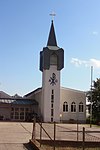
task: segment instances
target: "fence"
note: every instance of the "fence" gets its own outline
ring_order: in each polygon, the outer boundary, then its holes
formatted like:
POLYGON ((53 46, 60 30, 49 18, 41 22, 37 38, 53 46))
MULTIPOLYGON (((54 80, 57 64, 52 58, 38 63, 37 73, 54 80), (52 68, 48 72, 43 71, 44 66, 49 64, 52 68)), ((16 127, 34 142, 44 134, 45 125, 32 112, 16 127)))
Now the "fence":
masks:
POLYGON ((71 146, 82 147, 82 150, 84 150, 86 146, 87 147, 99 147, 100 149, 100 128, 94 128, 96 127, 89 128, 89 126, 88 125, 74 124, 60 124, 53 122, 55 123, 35 123, 35 120, 33 124, 33 128, 32 139, 34 140, 36 139, 40 142, 40 148, 42 144, 47 144, 52 146, 53 148, 53 150, 55 150, 56 145, 61 147, 62 145, 65 146, 71 146))

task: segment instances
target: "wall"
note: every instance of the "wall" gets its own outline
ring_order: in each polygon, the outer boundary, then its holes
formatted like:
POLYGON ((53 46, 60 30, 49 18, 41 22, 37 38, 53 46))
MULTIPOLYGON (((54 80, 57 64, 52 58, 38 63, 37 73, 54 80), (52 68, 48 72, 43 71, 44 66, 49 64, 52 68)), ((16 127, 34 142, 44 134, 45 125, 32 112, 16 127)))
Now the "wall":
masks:
POLYGON ((61 93, 60 102, 60 109, 61 117, 63 118, 61 118, 63 121, 68 120, 66 121, 73 120, 77 120, 83 122, 85 122, 86 118, 86 97, 84 92, 76 90, 65 88, 61 88, 60 95, 61 93), (66 101, 68 104, 68 112, 63 112, 63 103, 66 101), (76 104, 76 112, 71 112, 71 103, 74 101, 76 104), (84 106, 84 112, 79 112, 79 103, 82 102, 84 106))

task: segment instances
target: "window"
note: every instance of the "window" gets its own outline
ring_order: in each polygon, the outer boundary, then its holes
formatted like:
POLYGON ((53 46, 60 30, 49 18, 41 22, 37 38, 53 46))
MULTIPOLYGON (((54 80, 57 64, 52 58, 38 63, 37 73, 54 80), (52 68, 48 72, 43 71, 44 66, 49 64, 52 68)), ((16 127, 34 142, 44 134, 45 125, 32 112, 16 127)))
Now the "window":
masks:
POLYGON ((54 52, 50 57, 50 65, 57 65, 57 56, 54 52))
POLYGON ((20 119, 22 119, 23 121, 24 117, 24 112, 21 112, 20 115, 20 119))
POLYGON ((15 111, 15 119, 19 119, 19 112, 15 111))
POLYGON ((23 120, 24 120, 24 108, 20 108, 20 119, 23 120))
POLYGON ((52 90, 52 95, 54 95, 54 90, 52 90))
POLYGON ((54 95, 51 95, 51 99, 54 100, 54 95))
POLYGON ((54 90, 52 90, 51 93, 51 101, 53 104, 54 100, 54 90))
POLYGON ((53 116, 53 109, 51 109, 51 116, 53 116))
POLYGON ((15 108, 15 119, 19 119, 19 108, 15 108))
POLYGON ((67 102, 64 102, 63 105, 63 112, 68 112, 68 106, 67 102))
POLYGON ((53 106, 54 108, 54 90, 52 88, 51 93, 51 122, 53 122, 54 111, 53 106))
POLYGON ((80 102, 79 105, 79 112, 83 112, 83 107, 84 107, 82 102, 80 102))
POLYGON ((71 107, 71 112, 76 112, 76 106, 75 102, 72 102, 71 107))
POLYGON ((53 108, 53 103, 51 103, 51 108, 53 108))

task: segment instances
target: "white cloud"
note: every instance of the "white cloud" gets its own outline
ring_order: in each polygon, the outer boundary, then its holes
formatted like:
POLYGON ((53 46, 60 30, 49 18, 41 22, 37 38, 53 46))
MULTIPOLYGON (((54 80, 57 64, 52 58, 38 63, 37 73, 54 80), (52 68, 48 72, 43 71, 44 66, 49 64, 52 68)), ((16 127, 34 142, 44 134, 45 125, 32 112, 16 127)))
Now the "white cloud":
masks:
POLYGON ((91 65, 97 68, 100 68, 100 60, 92 59, 90 59, 90 61, 91 65))
POLYGON ((81 60, 77 58, 72 58, 71 61, 71 63, 78 67, 79 66, 84 65, 86 67, 92 66, 96 68, 100 68, 100 60, 94 59, 94 58, 87 60, 89 61, 83 60, 81 60))
POLYGON ((97 31, 93 31, 92 34, 92 35, 96 35, 95 36, 99 34, 97 31))

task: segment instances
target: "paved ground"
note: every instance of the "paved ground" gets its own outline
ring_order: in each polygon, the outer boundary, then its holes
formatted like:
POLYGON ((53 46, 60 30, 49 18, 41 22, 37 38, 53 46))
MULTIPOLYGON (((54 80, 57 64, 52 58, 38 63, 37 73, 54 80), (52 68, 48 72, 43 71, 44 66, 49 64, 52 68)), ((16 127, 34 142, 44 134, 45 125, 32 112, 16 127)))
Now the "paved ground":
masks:
POLYGON ((32 123, 25 123, 9 122, 0 122, 0 150, 24 150, 26 149, 23 144, 24 143, 28 143, 29 141, 29 139, 31 139, 32 123), (22 125, 24 124, 28 126, 27 129, 22 125), (28 129, 30 130, 27 130, 28 129))
MULTIPOLYGON (((23 144, 26 143, 28 143, 32 136, 32 131, 33 125, 32 123, 16 122, 0 122, 0 150, 26 150, 26 149, 23 144)), ((77 125, 73 124, 57 124, 56 129, 56 139, 74 140, 77 140, 77 133, 75 132, 71 132, 69 131, 77 130, 77 125)), ((84 126, 86 131, 96 131, 93 133, 87 133, 88 137, 87 135, 86 140, 100 141, 100 130, 100 126, 99 128, 92 126, 94 127, 90 128, 89 125, 79 125, 78 127, 82 132, 83 126, 84 126), (98 131, 99 131, 99 132, 95 132, 98 131)), ((53 139, 53 124, 43 124, 43 126, 48 133, 53 139)), ((40 127, 37 123, 36 125, 36 137, 39 138, 40 136, 40 127)), ((79 133, 78 138, 78 140, 81 140, 82 136, 82 133, 79 133)), ((43 133, 43 137, 41 138, 48 138, 44 132, 41 133, 43 133)))
MULTIPOLYGON (((82 141, 83 139, 83 135, 82 130, 83 132, 83 127, 85 127, 85 131, 88 131, 85 134, 85 140, 87 141, 91 141, 100 142, 100 127, 96 128, 98 127, 92 126, 92 127, 91 129, 89 125, 80 125, 80 123, 77 127, 77 124, 57 124, 56 127, 56 139, 61 140, 67 140, 72 141, 72 140, 76 141, 78 140, 82 141), (79 131, 77 134, 77 130, 79 131)), ((45 123, 47 124, 43 124, 44 129, 48 132, 51 138, 53 139, 54 127, 54 125, 53 124, 49 124, 45 123)), ((36 136, 39 140, 40 136, 40 129, 39 125, 36 125, 36 136)), ((44 131, 42 131, 42 139, 49 139, 47 135, 46 135, 44 131)))

